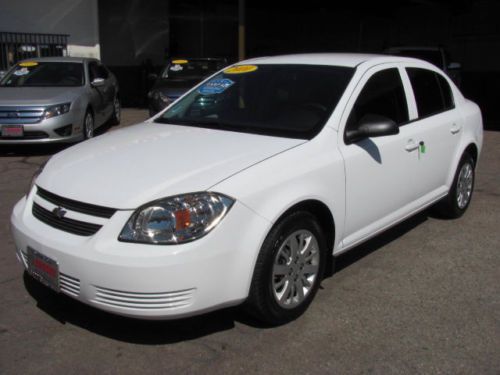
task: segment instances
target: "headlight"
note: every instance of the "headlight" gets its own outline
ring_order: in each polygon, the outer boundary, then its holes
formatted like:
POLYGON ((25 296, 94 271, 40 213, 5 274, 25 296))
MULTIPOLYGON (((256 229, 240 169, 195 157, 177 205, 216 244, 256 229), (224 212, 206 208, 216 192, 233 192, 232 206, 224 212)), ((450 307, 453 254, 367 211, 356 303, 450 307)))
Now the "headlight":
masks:
POLYGON ((208 233, 219 223, 229 210, 235 200, 220 194, 209 192, 199 192, 171 197, 152 202, 141 207, 135 211, 123 229, 119 237, 120 241, 156 244, 178 244, 195 240, 202 237, 208 233))
POLYGON ((71 103, 65 103, 57 105, 56 105, 46 108, 44 112, 44 118, 46 119, 61 115, 66 113, 69 112, 71 103))
POLYGON ((38 167, 38 168, 33 175, 31 179, 29 188, 26 195, 28 195, 31 191, 36 182, 37 177, 41 174, 45 166, 48 161, 46 161, 38 167))
POLYGON ((171 100, 169 97, 165 95, 160 91, 153 90, 153 91, 148 92, 148 98, 152 99, 157 102, 162 102, 167 105, 170 104, 171 100))
POLYGON ((170 98, 165 95, 161 92, 159 92, 159 97, 161 101, 168 105, 171 101, 170 98))

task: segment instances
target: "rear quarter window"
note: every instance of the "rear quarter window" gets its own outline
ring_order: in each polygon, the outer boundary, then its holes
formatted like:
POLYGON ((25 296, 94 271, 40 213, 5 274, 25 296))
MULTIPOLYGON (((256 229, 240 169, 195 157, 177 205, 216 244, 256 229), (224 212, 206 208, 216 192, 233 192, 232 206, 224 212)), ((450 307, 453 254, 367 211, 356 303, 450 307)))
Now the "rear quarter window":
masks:
POLYGON ((418 118, 427 117, 454 108, 454 103, 451 88, 445 78, 436 72, 430 70, 419 68, 406 68, 413 90, 417 106, 418 114, 418 118))

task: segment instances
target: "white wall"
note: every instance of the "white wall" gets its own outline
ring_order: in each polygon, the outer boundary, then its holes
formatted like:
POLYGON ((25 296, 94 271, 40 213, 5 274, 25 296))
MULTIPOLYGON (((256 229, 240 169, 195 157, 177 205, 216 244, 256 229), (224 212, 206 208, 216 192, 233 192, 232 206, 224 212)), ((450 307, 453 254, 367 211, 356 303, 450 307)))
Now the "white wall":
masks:
POLYGON ((36 33, 69 34, 68 45, 68 52, 70 56, 83 56, 100 58, 97 0, 0 0, 0 31, 36 33))

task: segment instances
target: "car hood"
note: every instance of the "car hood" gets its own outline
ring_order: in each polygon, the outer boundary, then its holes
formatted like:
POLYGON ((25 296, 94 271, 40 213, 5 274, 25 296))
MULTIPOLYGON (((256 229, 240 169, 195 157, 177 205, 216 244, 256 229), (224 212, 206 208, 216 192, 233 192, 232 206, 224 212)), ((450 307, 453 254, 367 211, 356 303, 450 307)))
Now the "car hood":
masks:
POLYGON ((43 106, 56 104, 60 104, 65 102, 69 102, 75 99, 84 89, 83 87, 0 87, 0 106, 43 106))
POLYGON ((35 183, 41 187, 57 195, 83 202, 120 209, 133 209, 152 200, 179 194, 207 190, 219 182, 265 159, 305 142, 301 140, 183 126, 149 123, 145 123, 108 133, 67 149, 53 156, 35 183))

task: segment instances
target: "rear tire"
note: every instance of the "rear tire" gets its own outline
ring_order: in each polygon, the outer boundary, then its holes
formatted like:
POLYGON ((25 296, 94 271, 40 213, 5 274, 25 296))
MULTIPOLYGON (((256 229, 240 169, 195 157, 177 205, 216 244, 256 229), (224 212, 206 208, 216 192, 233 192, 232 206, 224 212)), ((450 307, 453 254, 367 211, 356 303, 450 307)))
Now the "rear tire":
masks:
POLYGON ((110 125, 115 126, 115 125, 119 125, 121 120, 121 104, 118 97, 119 96, 115 97, 113 104, 113 113, 109 121, 110 125))
POLYGON ((318 289, 325 270, 327 244, 320 226, 313 215, 305 211, 298 211, 287 216, 276 224, 268 234, 261 248, 255 267, 250 292, 245 307, 248 312, 259 320, 270 325, 279 325, 294 320, 304 313, 312 301, 318 289))
POLYGON ((455 174, 453 183, 447 196, 435 205, 434 210, 440 216, 446 218, 457 218, 463 215, 469 206, 471 200, 474 187, 475 177, 475 161, 469 153, 464 153, 460 161, 455 174))

